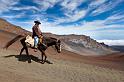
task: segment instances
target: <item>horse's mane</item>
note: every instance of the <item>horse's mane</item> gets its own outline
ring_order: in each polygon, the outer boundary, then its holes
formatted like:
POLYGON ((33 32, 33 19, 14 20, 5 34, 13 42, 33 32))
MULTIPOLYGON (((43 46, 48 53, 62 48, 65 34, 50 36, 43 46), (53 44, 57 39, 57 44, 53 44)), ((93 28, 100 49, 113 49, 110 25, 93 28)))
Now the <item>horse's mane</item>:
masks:
POLYGON ((50 39, 57 40, 57 39, 53 37, 49 37, 50 39))
POLYGON ((44 37, 44 39, 49 39, 57 41, 57 38, 51 37, 44 37))
POLYGON ((57 39, 52 37, 46 37, 46 35, 43 39, 43 42, 46 43, 57 42, 57 39))

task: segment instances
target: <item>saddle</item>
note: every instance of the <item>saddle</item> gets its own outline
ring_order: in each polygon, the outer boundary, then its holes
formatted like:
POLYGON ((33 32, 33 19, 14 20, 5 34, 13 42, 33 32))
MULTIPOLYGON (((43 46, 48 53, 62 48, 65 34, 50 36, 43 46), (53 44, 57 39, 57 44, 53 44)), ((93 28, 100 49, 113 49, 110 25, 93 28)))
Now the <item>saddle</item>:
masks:
MULTIPOLYGON (((31 46, 29 47, 34 47, 34 38, 31 37, 33 36, 27 35, 26 38, 25 43, 26 41, 27 45, 31 46)), ((39 38, 39 42, 37 43, 42 43, 43 36, 39 38)))

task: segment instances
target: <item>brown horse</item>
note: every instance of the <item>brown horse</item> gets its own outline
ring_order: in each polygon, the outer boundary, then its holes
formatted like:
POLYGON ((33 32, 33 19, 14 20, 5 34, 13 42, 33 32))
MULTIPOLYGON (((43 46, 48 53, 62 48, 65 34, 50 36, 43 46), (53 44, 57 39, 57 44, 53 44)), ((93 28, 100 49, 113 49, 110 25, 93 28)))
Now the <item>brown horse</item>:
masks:
MULTIPOLYGON (((42 57, 41 61, 39 61, 40 63, 45 63, 47 57, 47 55, 45 54, 45 51, 49 46, 53 46, 54 44, 55 48, 59 54, 61 52, 61 41, 55 38, 52 38, 52 37, 43 37, 43 43, 46 45, 46 47, 45 46, 43 46, 43 44, 40 43, 38 44, 38 49, 41 52, 41 57, 42 57), (45 57, 45 58, 44 57, 45 57)), ((28 48, 32 48, 33 49, 33 47, 30 46, 30 45, 25 41, 26 40, 26 37, 19 35, 7 43, 7 45, 4 47, 5 48, 7 49, 8 47, 21 38, 22 38, 20 41, 23 47, 22 48, 20 52, 20 56, 25 49, 26 53, 28 56, 29 57, 29 60, 28 61, 29 63, 31 63, 31 59, 29 53, 28 53, 28 48), (23 38, 22 37, 23 37, 23 38)))

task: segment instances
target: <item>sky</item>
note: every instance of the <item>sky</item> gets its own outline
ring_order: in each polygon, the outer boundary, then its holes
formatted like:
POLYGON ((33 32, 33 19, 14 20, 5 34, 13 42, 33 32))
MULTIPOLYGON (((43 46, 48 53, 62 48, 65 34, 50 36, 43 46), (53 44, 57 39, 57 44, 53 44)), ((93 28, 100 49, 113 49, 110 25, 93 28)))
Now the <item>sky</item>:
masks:
POLYGON ((124 45, 124 0, 0 0, 0 18, 4 18, 5 19, 11 23, 15 25, 20 26, 23 28, 28 30, 31 31, 33 25, 35 20, 39 20, 41 23, 40 27, 42 32, 48 32, 61 35, 70 34, 86 35, 100 42, 105 42, 106 44, 113 45, 124 45))

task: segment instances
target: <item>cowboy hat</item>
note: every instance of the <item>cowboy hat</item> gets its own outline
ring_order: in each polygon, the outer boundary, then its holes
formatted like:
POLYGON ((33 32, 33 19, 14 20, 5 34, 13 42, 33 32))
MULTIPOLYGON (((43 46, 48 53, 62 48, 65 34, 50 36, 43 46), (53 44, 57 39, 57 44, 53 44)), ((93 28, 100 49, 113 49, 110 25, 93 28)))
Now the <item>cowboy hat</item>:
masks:
POLYGON ((34 23, 41 24, 38 20, 36 21, 34 21, 34 23))

